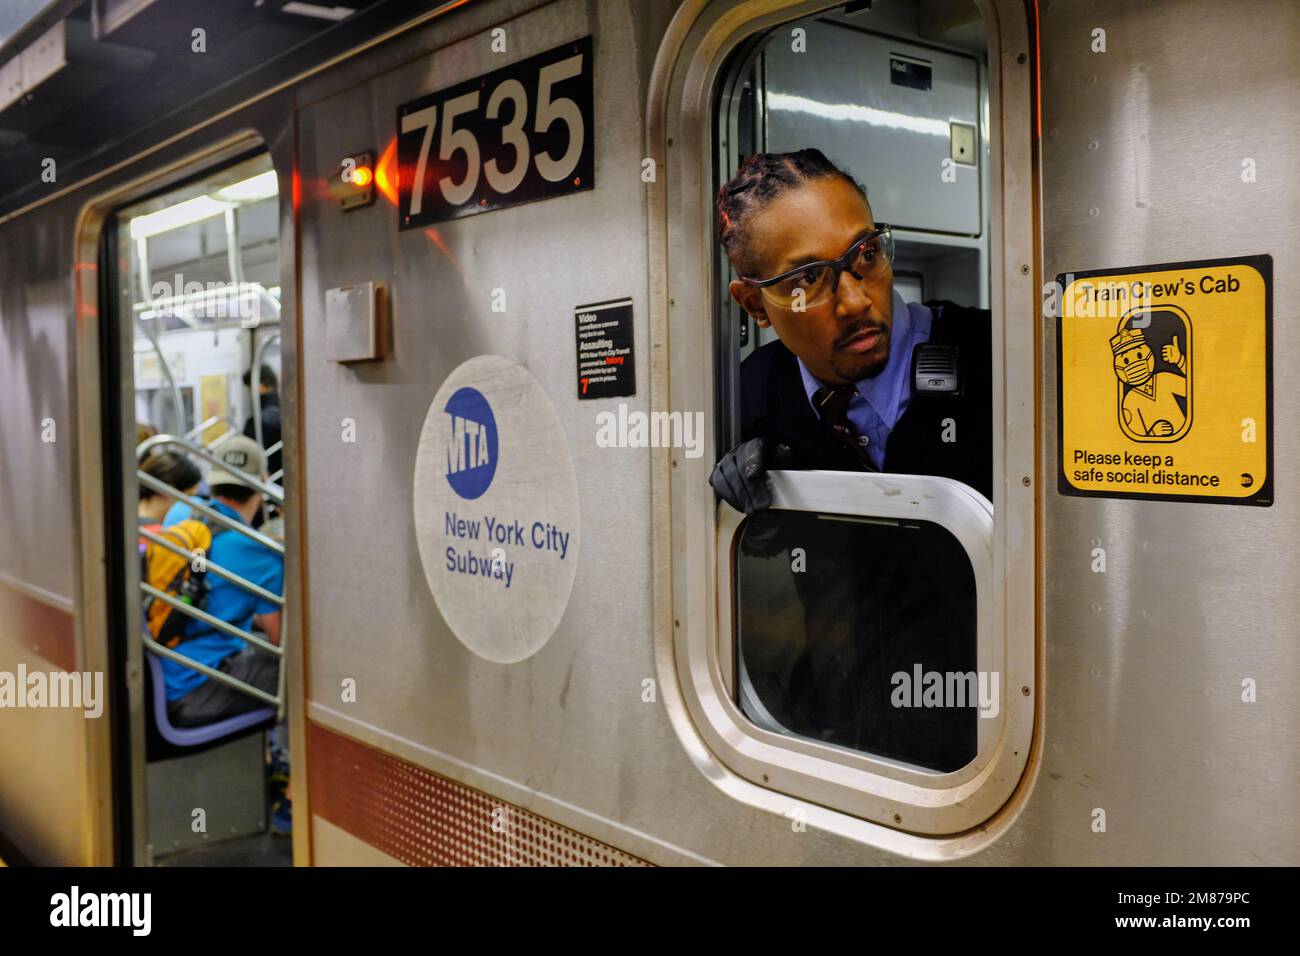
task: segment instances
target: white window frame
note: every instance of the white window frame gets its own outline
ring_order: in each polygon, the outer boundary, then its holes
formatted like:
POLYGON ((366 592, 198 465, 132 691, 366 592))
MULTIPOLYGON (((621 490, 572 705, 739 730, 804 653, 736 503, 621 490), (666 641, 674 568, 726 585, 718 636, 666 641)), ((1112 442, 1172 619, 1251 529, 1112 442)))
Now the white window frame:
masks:
MULTIPOLYGON (((994 447, 993 521, 981 496, 960 483, 934 477, 804 472, 773 473, 774 506, 831 513, 913 518, 941 524, 963 543, 977 580, 979 662, 999 668, 1001 698, 998 718, 980 718, 979 750, 974 762, 952 773, 941 773, 760 728, 741 713, 729 682, 734 654, 731 583, 733 538, 742 516, 716 501, 707 479, 715 459, 665 450, 655 458, 655 604, 660 682, 676 731, 697 767, 734 799, 914 857, 948 858, 974 852, 997 836, 1020 810, 1032 780, 1042 685, 1037 620, 1037 490, 1044 474, 1035 445, 1037 320, 1031 52, 1025 9, 1013 0, 977 0, 989 32, 990 230, 993 354, 1003 373, 995 376, 994 447)), ((654 410, 704 410, 709 424, 704 447, 712 449, 715 397, 713 165, 714 91, 724 65, 745 40, 782 24, 841 6, 824 2, 687 0, 679 10, 660 49, 649 98, 647 141, 664 174, 650 204, 651 400, 654 410)))
MULTIPOLYGON (((826 471, 770 471, 773 509, 872 518, 925 521, 940 526, 955 538, 969 561, 975 582, 976 610, 977 671, 1003 674, 1006 649, 992 638, 993 505, 977 491, 960 482, 944 477, 826 471)), ((720 501, 717 544, 719 559, 716 564, 719 614, 718 641, 710 646, 717 664, 709 669, 723 680, 724 707, 733 708, 742 716, 730 715, 732 719, 751 720, 739 709, 734 677, 738 670, 734 582, 735 550, 739 544, 738 528, 746 516, 720 501)), ((944 776, 900 761, 835 747, 849 772, 843 780, 856 791, 869 788, 871 781, 853 776, 861 772, 906 781, 918 787, 932 787, 938 777, 954 782, 973 776, 980 760, 944 776)), ((738 745, 740 755, 772 768, 784 767, 783 751, 793 751, 819 757, 825 756, 829 745, 756 726, 758 732, 738 745)), ((979 754, 991 747, 997 718, 982 718, 977 721, 979 754)), ((796 781, 777 769, 777 775, 762 769, 777 788, 797 787, 796 781)))

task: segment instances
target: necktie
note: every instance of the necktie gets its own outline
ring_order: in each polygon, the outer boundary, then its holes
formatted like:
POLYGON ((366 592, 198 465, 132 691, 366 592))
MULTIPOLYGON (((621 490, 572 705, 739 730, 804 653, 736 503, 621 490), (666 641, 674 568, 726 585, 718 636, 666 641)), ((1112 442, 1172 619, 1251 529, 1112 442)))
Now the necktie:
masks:
POLYGON ((857 393, 856 387, 850 383, 831 388, 823 386, 813 394, 813 401, 822 419, 830 428, 838 440, 849 449, 865 470, 874 472, 878 470, 868 456, 865 446, 848 420, 847 411, 849 404, 857 393))

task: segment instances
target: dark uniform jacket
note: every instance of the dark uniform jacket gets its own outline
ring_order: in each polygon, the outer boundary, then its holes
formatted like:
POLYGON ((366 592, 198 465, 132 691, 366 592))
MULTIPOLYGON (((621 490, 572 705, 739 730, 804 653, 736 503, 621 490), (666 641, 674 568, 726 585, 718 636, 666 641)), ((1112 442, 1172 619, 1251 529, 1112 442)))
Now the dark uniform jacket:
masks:
MULTIPOLYGON (((819 519, 816 515, 782 512, 750 517, 739 548, 737 584, 741 631, 741 666, 762 707, 778 724, 797 734, 944 771, 957 769, 974 757, 978 736, 974 707, 897 707, 896 696, 904 694, 896 674, 907 674, 909 685, 926 672, 973 672, 976 667, 975 580, 960 545, 941 527, 922 522, 877 525, 819 519), (783 604, 799 603, 805 627, 801 636, 766 610, 783 604), (791 554, 796 546, 802 550, 807 569, 791 574, 791 554)), ((929 342, 957 346, 961 395, 930 395, 915 392, 888 438, 884 458, 885 472, 945 476, 965 483, 992 497, 991 320, 989 312, 942 302, 928 304, 936 311, 929 342), (944 442, 945 419, 953 419, 956 441, 944 442)), ((857 457, 837 440, 816 415, 805 392, 795 356, 779 341, 759 348, 742 366, 742 439, 765 437, 772 469, 864 471, 857 457)), ((912 704, 921 694, 920 688, 905 697, 912 704)))
MULTIPOLYGON (((943 476, 962 481, 991 499, 992 471, 991 320, 989 311, 966 308, 947 302, 929 302, 936 313, 929 342, 957 346, 962 378, 961 396, 913 394, 908 407, 889 435, 884 460, 884 472, 943 476), (945 418, 955 421, 955 442, 942 442, 945 418)), ((771 469, 862 471, 862 467, 853 453, 839 443, 815 413, 805 392, 795 356, 779 340, 757 349, 741 366, 742 440, 764 436, 770 453, 782 444, 790 449, 790 459, 771 461, 771 469)))
MULTIPOLYGON (((260 396, 263 448, 269 448, 281 441, 281 412, 278 392, 270 392, 260 396)), ((277 451, 268 456, 268 474, 273 474, 281 469, 281 452, 277 451)), ((251 438, 256 438, 254 418, 250 415, 245 424, 243 434, 251 438)), ((279 483, 283 484, 283 478, 279 478, 279 483)))

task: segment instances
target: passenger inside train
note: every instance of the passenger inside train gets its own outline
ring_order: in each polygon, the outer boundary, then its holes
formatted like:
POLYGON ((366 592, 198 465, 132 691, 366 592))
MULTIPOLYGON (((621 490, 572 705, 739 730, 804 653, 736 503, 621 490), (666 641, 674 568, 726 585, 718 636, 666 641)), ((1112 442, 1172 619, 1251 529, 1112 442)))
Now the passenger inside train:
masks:
MULTIPOLYGON (((243 428, 243 435, 256 439, 263 448, 276 450, 268 452, 268 467, 270 474, 275 475, 281 472, 281 452, 278 447, 281 441, 281 414, 278 377, 270 365, 263 363, 258 371, 258 382, 256 388, 260 410, 260 419, 250 411, 243 428)), ((244 387, 251 389, 253 369, 249 369, 243 376, 244 387)))
MULTIPOLYGON (((150 454, 140 466, 144 472, 189 496, 195 493, 201 480, 201 472, 187 457, 170 451, 150 454)), ((140 498, 138 509, 139 524, 154 531, 163 527, 165 517, 173 502, 168 496, 146 485, 142 485, 139 492, 140 498)))
MULTIPOLYGON (((164 662, 169 714, 178 726, 205 725, 256 708, 257 701, 176 662, 164 662)), ((184 656, 218 669, 267 692, 274 693, 278 682, 278 663, 239 640, 199 620, 189 621, 178 649, 184 656)), ((207 475, 213 498, 205 503, 225 516, 250 526, 263 503, 263 495, 246 480, 245 471, 264 479, 266 475, 265 454, 253 439, 238 435, 221 446, 218 457, 234 466, 229 470, 215 468, 207 475)), ((283 595, 284 557, 249 538, 214 525, 209 556, 213 562, 275 595, 283 595)), ((280 644, 280 607, 227 580, 214 576, 209 582, 205 609, 210 614, 245 631, 256 629, 266 634, 272 644, 280 644)), ((168 527, 191 517, 191 507, 178 501, 168 512, 163 524, 168 527)))

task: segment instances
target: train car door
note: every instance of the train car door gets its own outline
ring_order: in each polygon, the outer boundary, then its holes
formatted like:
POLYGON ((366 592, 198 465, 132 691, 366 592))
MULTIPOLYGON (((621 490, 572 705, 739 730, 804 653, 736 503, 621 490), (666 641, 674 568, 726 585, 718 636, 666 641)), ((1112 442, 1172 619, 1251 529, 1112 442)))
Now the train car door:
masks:
POLYGON ((106 431, 108 452, 105 519, 116 559, 109 562, 114 677, 132 705, 117 737, 120 785, 121 832, 136 864, 289 863, 292 843, 274 838, 268 830, 290 831, 287 805, 275 782, 288 776, 283 655, 285 556, 280 344, 280 186, 268 152, 244 154, 114 211, 103 231, 103 341, 106 431))

